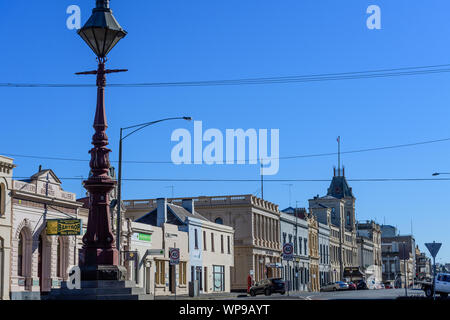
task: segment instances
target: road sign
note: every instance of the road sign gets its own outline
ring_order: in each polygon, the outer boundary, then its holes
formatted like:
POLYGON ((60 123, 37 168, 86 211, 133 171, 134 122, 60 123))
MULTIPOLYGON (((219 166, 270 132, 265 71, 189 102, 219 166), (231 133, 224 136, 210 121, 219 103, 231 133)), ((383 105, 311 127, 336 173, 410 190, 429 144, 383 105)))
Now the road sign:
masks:
POLYGON ((180 253, 179 248, 170 248, 169 251, 170 265, 174 265, 179 264, 180 253))
POLYGON ((146 254, 149 255, 164 255, 164 250, 162 249, 147 249, 146 254))
POLYGON ((442 243, 436 243, 434 240, 433 243, 425 243, 425 245, 429 251, 432 257, 435 258, 441 247, 442 243))
POLYGON ((292 260, 293 258, 293 244, 291 243, 285 243, 283 246, 283 259, 286 260, 292 260))

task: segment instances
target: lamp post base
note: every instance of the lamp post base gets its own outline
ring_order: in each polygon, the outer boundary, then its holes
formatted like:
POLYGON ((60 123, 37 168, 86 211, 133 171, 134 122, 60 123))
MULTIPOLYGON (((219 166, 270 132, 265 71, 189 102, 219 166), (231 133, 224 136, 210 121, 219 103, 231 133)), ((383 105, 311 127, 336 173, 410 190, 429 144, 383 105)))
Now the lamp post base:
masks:
POLYGON ((92 266, 84 266, 80 267, 81 275, 81 281, 103 281, 105 280, 110 281, 125 281, 127 272, 126 268, 122 266, 116 265, 96 265, 92 266))
POLYGON ((145 288, 138 287, 134 281, 113 281, 104 280, 100 281, 81 281, 81 289, 68 289, 67 284, 65 281, 61 283, 61 288, 56 289, 52 289, 48 295, 42 297, 42 300, 153 300, 154 296, 151 294, 147 294, 145 288))

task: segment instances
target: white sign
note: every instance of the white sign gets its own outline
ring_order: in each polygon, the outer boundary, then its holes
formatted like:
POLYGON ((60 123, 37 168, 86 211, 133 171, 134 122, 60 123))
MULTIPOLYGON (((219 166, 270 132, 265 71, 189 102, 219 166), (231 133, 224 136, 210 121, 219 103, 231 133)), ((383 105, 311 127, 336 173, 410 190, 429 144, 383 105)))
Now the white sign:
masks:
POLYGON ((147 255, 164 255, 164 250, 162 249, 148 249, 146 252, 147 255))

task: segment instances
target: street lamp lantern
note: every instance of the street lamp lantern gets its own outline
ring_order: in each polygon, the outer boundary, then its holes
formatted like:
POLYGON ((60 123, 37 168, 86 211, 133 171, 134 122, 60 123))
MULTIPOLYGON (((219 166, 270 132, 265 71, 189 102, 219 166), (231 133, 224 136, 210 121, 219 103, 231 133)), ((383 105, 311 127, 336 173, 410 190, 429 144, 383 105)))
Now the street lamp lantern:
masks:
POLYGON ((77 32, 93 51, 99 59, 106 60, 106 56, 119 41, 126 36, 127 32, 122 29, 122 28, 114 17, 112 11, 109 7, 109 0, 96 0, 96 8, 93 9, 91 16, 82 28, 77 32))

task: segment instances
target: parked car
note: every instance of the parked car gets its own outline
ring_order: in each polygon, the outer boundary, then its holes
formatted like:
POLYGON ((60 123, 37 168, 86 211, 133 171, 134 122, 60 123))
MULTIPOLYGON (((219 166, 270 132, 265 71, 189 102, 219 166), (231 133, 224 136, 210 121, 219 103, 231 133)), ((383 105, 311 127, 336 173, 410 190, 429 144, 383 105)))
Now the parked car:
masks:
POLYGON ((386 290, 387 289, 393 289, 393 286, 388 282, 384 284, 386 290))
POLYGON ((268 279, 262 280, 258 282, 249 289, 249 292, 251 296, 255 296, 258 294, 264 294, 267 296, 271 295, 273 293, 279 293, 283 295, 284 295, 286 291, 285 286, 285 282, 280 278, 270 278, 268 279))
POLYGON ((347 289, 352 290, 357 290, 357 285, 353 282, 349 282, 348 285, 349 288, 347 289))
POLYGON ((339 289, 337 290, 348 290, 349 288, 349 284, 345 282, 341 281, 337 281, 338 285, 339 283, 339 289))
POLYGON ((358 282, 357 285, 357 290, 367 290, 368 288, 367 283, 363 280, 362 280, 358 282))
POLYGON ((335 291, 340 290, 340 285, 336 282, 332 282, 334 283, 329 283, 322 286, 321 287, 320 291, 325 292, 335 291))

